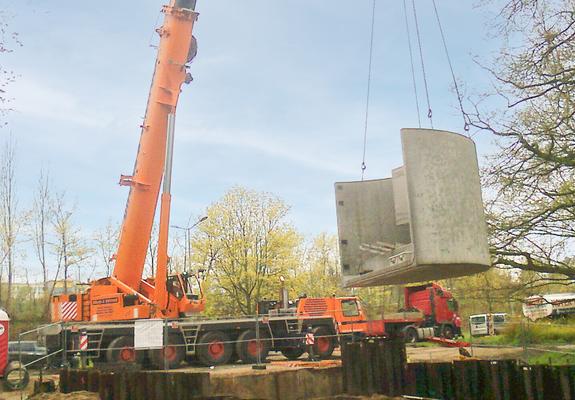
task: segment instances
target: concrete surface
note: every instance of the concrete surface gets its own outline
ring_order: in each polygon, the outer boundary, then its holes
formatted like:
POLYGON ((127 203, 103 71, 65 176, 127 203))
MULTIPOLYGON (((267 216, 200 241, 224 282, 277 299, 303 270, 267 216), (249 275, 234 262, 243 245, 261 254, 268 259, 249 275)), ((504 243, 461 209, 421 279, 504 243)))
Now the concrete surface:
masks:
POLYGON ((469 275, 487 270, 491 266, 475 145, 468 137, 447 131, 420 129, 401 129, 404 166, 394 169, 391 178, 358 182, 338 182, 335 186, 342 271, 345 286, 376 286, 390 284, 402 284, 469 275))

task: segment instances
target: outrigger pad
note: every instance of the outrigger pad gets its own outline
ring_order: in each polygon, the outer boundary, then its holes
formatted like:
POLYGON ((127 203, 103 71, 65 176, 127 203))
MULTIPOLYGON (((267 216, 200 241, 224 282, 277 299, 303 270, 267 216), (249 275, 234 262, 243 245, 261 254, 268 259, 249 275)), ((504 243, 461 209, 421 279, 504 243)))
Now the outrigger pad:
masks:
POLYGON ((404 166, 394 169, 391 178, 377 180, 335 183, 337 215, 343 283, 347 287, 360 287, 410 283, 469 275, 488 270, 490 266, 490 259, 475 143, 467 137, 451 132, 426 129, 401 129, 404 166))

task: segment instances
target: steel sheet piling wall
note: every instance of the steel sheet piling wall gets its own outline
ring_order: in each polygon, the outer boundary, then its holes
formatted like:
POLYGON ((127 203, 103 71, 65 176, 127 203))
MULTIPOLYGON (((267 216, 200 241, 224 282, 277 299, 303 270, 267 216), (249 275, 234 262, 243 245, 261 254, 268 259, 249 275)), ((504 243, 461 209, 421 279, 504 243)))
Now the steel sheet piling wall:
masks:
POLYGON ((402 341, 381 339, 371 339, 362 341, 346 343, 342 347, 342 362, 344 382, 344 391, 351 395, 363 395, 382 394, 390 396, 397 396, 402 394, 404 386, 404 372, 406 368, 406 358, 405 345, 402 341))
POLYGON ((344 391, 351 395, 364 395, 381 394, 391 396, 405 395, 448 400, 464 399, 469 400, 575 400, 575 366, 549 366, 543 365, 523 366, 516 360, 499 360, 495 361, 483 360, 463 360, 450 363, 406 363, 404 343, 378 339, 344 344, 342 350, 342 360, 344 391))

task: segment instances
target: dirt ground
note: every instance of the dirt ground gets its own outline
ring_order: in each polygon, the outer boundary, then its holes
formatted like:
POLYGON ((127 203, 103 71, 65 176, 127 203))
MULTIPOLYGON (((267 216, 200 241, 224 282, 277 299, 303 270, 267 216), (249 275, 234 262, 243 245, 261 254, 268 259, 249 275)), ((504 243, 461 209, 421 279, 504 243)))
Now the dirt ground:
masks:
MULTIPOLYGON (((291 370, 301 368, 323 368, 341 364, 339 350, 335 351, 333 360, 326 360, 319 362, 307 362, 305 357, 295 361, 288 361, 279 354, 273 354, 269 357, 269 361, 266 365, 266 370, 253 370, 251 366, 238 364, 221 366, 213 368, 201 367, 188 367, 180 370, 206 371, 215 376, 221 376, 255 374, 263 374, 273 371, 291 370)), ((448 362, 461 359, 457 348, 435 347, 408 347, 407 352, 408 362, 448 362)), ((21 399, 54 400, 95 400, 99 398, 96 394, 85 392, 80 392, 66 395, 58 393, 37 395, 32 398, 33 381, 38 379, 38 371, 32 371, 30 383, 21 399)), ((521 355, 522 349, 515 347, 485 348, 475 347, 467 350, 476 358, 483 359, 502 359, 517 358, 521 355)), ((21 400, 20 392, 0 392, 0 400, 21 400)), ((366 399, 361 397, 341 396, 335 399, 345 400, 366 399)), ((58 375, 45 375, 44 379, 54 379, 57 383, 58 375)), ((373 400, 387 400, 388 398, 374 395, 373 400)))
MULTIPOLYGON (((459 348, 437 347, 407 347, 407 354, 408 362, 449 362, 460 359, 459 348)), ((474 347, 466 349, 471 353, 474 358, 490 360, 519 358, 522 352, 522 349, 518 347, 499 347, 497 348, 474 347)))

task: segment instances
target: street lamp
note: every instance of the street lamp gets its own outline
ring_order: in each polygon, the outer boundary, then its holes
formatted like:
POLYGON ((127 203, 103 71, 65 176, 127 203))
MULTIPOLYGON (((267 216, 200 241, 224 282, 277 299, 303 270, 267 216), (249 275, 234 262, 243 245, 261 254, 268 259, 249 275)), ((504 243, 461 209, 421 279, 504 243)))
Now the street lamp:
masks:
POLYGON ((183 230, 185 233, 185 240, 186 242, 184 258, 184 270, 187 271, 187 264, 188 260, 191 256, 191 247, 190 242, 191 238, 190 235, 190 231, 201 223, 207 220, 209 216, 204 216, 188 227, 182 227, 175 225, 171 225, 171 228, 183 230))

